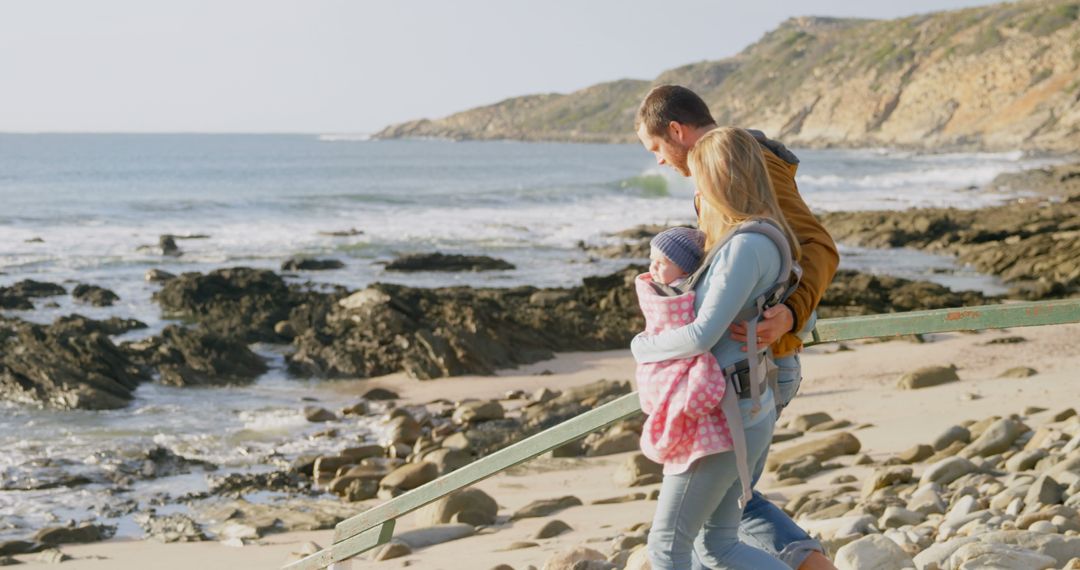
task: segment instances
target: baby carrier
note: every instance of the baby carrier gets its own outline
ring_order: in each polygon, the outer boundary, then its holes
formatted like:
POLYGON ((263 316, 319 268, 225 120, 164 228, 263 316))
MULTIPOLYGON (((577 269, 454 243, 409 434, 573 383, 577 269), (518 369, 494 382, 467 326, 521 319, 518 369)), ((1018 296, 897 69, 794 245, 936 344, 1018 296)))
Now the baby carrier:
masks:
POLYGON ((786 301, 798 286, 802 273, 801 268, 793 257, 790 245, 782 229, 771 220, 755 220, 742 223, 730 232, 709 251, 697 270, 676 287, 652 283, 653 288, 658 294, 666 296, 682 295, 693 290, 701 278, 709 268, 718 251, 737 235, 747 233, 756 233, 768 237, 780 251, 781 267, 777 278, 772 286, 754 300, 754 314, 746 319, 747 337, 747 358, 723 368, 723 375, 727 385, 720 402, 720 406, 727 422, 742 488, 740 505, 744 507, 750 496, 751 480, 747 456, 745 434, 742 424, 738 399, 752 399, 754 414, 759 410, 762 384, 768 380, 775 396, 777 392, 776 375, 770 373, 772 361, 767 353, 768 347, 757 344, 757 325, 764 311, 786 301))

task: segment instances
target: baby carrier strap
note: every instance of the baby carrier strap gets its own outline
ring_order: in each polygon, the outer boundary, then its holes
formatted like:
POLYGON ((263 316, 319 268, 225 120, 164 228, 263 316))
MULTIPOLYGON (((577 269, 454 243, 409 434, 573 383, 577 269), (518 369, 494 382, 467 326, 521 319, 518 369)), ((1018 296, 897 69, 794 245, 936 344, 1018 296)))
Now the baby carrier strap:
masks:
MULTIPOLYGON (((768 375, 767 357, 763 354, 769 347, 759 347, 757 343, 757 324, 765 310, 786 301, 797 287, 802 275, 801 267, 793 257, 792 250, 782 229, 772 220, 753 220, 741 224, 731 231, 709 251, 699 268, 680 285, 679 289, 686 291, 694 288, 701 277, 710 267, 718 251, 726 245, 734 236, 745 233, 756 233, 768 237, 780 252, 781 266, 777 279, 763 294, 754 299, 755 314, 747 320, 747 352, 750 382, 749 388, 753 414, 761 409, 760 400, 761 385, 768 375)), ((737 389, 730 376, 726 374, 728 385, 721 404, 731 435, 742 492, 739 504, 744 507, 751 496, 751 483, 744 430, 741 419, 741 412, 738 405, 737 389)), ((775 397, 777 389, 774 376, 770 382, 775 397)))

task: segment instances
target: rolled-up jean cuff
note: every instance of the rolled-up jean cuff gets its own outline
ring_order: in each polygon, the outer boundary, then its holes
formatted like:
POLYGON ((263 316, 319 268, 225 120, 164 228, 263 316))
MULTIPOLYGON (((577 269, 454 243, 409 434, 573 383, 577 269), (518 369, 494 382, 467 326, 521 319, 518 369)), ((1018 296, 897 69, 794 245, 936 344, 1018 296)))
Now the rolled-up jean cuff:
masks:
POLYGON ((779 559, 793 569, 799 568, 808 556, 813 552, 825 553, 824 549, 819 541, 813 539, 797 540, 790 543, 780 552, 776 555, 779 559))

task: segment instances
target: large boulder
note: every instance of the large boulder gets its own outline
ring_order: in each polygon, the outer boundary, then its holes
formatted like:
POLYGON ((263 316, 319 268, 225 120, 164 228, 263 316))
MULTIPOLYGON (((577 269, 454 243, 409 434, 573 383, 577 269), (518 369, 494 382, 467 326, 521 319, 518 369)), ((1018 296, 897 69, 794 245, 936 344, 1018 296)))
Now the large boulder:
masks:
POLYGON ((861 447, 859 440, 849 432, 839 432, 826 437, 798 444, 770 454, 766 463, 766 470, 775 471, 782 465, 804 457, 812 457, 822 463, 839 456, 858 453, 861 447))
POLYGON ((461 522, 476 525, 490 525, 495 523, 498 507, 496 501, 489 495, 480 489, 472 488, 467 488, 444 497, 418 510, 415 516, 417 526, 429 526, 454 522, 461 522))

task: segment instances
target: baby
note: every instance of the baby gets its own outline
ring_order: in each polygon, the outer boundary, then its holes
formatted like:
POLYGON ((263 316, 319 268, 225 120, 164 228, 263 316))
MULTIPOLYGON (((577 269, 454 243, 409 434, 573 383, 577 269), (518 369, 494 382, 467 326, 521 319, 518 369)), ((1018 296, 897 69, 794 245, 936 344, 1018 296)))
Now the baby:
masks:
POLYGON ((649 273, 654 283, 675 287, 679 285, 701 265, 704 255, 705 234, 699 230, 683 227, 673 227, 655 236, 650 243, 651 247, 649 273))
MULTIPOLYGON (((714 437, 698 437, 696 429, 692 433, 684 427, 702 422, 704 417, 717 414, 726 389, 726 381, 714 355, 709 351, 693 356, 637 365, 636 378, 641 409, 648 415, 641 435, 640 448, 651 461, 664 464, 665 474, 683 472, 695 459, 718 449, 731 449, 732 442, 728 434, 718 434, 714 437)), ((687 280, 704 262, 705 234, 700 231, 684 227, 675 227, 658 234, 651 242, 649 273, 640 275, 635 279, 636 292, 645 319, 646 333, 652 335, 692 324, 695 319, 695 293, 687 280)))

